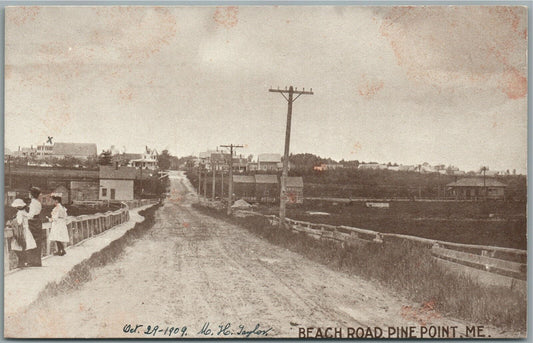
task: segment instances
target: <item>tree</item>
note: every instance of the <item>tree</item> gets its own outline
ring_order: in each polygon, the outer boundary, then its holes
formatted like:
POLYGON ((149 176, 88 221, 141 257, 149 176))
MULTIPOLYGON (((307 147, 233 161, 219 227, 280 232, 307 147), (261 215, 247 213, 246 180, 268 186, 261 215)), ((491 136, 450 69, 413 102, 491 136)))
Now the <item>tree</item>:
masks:
POLYGON ((99 155, 98 160, 98 164, 101 165, 111 165, 112 157, 112 155, 111 150, 103 150, 101 154, 99 155))
POLYGON ((163 170, 167 170, 170 168, 171 162, 171 156, 168 151, 168 150, 165 149, 157 156, 159 169, 163 170))

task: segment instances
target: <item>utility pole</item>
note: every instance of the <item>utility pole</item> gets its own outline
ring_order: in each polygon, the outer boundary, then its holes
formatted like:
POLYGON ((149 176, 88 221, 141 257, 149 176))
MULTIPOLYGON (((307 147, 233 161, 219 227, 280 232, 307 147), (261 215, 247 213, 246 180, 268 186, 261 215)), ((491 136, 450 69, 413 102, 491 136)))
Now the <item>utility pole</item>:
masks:
POLYGON ((203 192, 204 200, 207 200, 207 183, 208 169, 206 168, 204 172, 204 177, 203 192))
POLYGON ((215 173, 216 167, 215 169, 214 162, 212 156, 211 157, 212 175, 212 201, 216 200, 215 199, 215 189, 216 177, 215 173))
POLYGON ((201 165, 199 162, 198 167, 198 187, 197 192, 198 196, 198 200, 200 199, 201 185, 201 165))
POLYGON ((287 198, 286 191, 286 179, 288 175, 288 170, 290 138, 291 124, 292 110, 292 106, 293 102, 297 100, 302 94, 309 95, 313 95, 312 88, 306 92, 304 87, 302 91, 296 91, 298 90, 291 85, 287 91, 287 89, 283 90, 277 89, 269 89, 269 92, 278 92, 287 100, 288 104, 286 131, 284 152, 283 167, 282 175, 281 180, 280 203, 280 227, 284 227, 286 214, 286 202, 287 198), (293 99, 294 94, 298 95, 293 99), (288 98, 284 95, 288 93, 288 98))
POLYGON ((481 170, 483 173, 483 192, 484 200, 486 200, 487 193, 486 184, 486 172, 488 168, 489 167, 483 166, 482 165, 481 170))
POLYGON ((221 192, 220 199, 223 199, 224 195, 224 172, 223 167, 222 165, 221 174, 221 192))
POLYGON ((229 171, 229 181, 228 200, 227 211, 227 215, 231 215, 231 211, 233 192, 233 149, 236 148, 242 148, 245 146, 241 145, 237 145, 232 144, 228 145, 221 145, 221 147, 228 148, 230 148, 230 152, 229 171))

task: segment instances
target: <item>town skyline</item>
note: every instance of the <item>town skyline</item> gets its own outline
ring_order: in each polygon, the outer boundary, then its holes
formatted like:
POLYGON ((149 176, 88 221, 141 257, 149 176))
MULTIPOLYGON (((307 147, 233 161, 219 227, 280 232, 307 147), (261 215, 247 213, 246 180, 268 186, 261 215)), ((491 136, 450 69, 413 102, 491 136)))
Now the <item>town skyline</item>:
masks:
POLYGON ((49 135, 59 142, 97 143, 99 147, 124 146, 131 152, 141 151, 147 145, 177 156, 195 155, 222 144, 235 143, 246 145, 243 155, 283 151, 286 111, 286 102, 280 95, 268 93, 268 89, 289 86, 313 88, 314 94, 295 101, 292 123, 291 154, 310 152, 335 159, 416 164, 422 163, 455 165, 464 170, 476 170, 485 164, 495 170, 515 169, 522 174, 527 174, 527 11, 520 7, 511 7, 503 13, 482 7, 367 7, 339 8, 267 7, 253 7, 72 8, 34 7, 6 8, 5 123, 5 147, 10 149, 44 143, 49 135), (293 37, 284 37, 286 29, 293 33, 293 37))

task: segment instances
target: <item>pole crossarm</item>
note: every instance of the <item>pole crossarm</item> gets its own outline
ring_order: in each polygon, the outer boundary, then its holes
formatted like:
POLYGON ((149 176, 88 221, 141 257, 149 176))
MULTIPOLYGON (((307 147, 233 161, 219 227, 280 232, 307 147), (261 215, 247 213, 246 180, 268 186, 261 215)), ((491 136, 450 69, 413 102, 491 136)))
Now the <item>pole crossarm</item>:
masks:
POLYGON ((273 92, 280 93, 286 99, 288 104, 286 130, 284 154, 283 163, 283 167, 281 179, 280 200, 280 227, 284 227, 285 223, 286 205, 287 200, 286 181, 288 177, 288 165, 290 145, 291 120, 292 114, 292 103, 302 95, 313 95, 312 88, 308 91, 305 91, 305 88, 299 91, 291 85, 289 88, 284 90, 270 88, 268 92, 273 92), (284 96, 288 93, 288 97, 284 96))

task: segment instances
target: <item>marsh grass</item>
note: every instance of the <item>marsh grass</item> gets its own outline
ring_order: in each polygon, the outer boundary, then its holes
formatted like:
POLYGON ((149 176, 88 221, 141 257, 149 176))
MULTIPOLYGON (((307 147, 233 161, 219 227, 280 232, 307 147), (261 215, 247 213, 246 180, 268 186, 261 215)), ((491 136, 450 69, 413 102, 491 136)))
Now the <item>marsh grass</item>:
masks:
POLYGON ((392 291, 400 294, 413 301, 420 303, 422 307, 428 307, 436 313, 482 324, 495 326, 513 330, 526 330, 527 298, 523 292, 507 287, 481 284, 466 275, 452 272, 431 256, 430 250, 414 242, 399 239, 381 244, 364 244, 353 246, 344 246, 335 242, 318 240, 303 233, 299 233, 273 226, 263 216, 235 217, 228 217, 222 212, 197 205, 192 205, 201 212, 236 224, 271 243, 288 249, 331 268, 379 282, 392 291))

